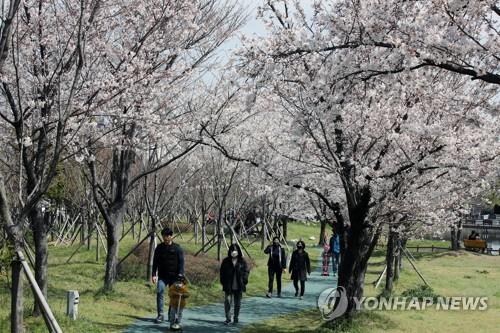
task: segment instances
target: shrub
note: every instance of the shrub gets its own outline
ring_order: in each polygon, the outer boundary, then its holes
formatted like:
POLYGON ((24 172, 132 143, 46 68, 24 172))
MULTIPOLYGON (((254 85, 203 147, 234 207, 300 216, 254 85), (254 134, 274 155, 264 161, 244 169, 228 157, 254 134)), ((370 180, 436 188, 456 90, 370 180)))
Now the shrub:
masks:
POLYGON ((146 273, 148 257, 148 250, 149 246, 146 241, 140 246, 123 262, 117 267, 117 278, 120 280, 127 281, 133 279, 146 277, 146 273))
POLYGON ((432 288, 426 285, 421 285, 414 288, 409 289, 405 290, 402 294, 403 297, 417 297, 421 302, 425 296, 425 298, 430 297, 434 300, 438 297, 440 296, 436 294, 432 288))
POLYGON ((196 257, 191 254, 185 254, 185 274, 188 279, 192 284, 200 286, 209 286, 213 284, 219 276, 219 270, 220 264, 216 259, 210 258, 205 255, 200 255, 196 257))
MULTIPOLYGON (((218 261, 203 255, 196 257, 193 255, 185 252, 184 256, 185 262, 185 275, 192 284, 200 286, 210 286, 218 278, 220 265, 218 261)), ((147 243, 142 243, 118 268, 118 276, 120 280, 127 280, 139 278, 144 278, 146 274, 149 246, 147 243)))

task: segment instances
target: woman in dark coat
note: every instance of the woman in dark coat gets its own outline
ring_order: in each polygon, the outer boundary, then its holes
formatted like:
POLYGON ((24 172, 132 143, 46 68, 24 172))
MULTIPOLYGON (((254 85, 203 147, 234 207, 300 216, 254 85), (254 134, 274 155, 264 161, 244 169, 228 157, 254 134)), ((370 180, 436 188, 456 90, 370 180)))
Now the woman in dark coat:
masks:
POLYGON ((247 263, 243 258, 241 248, 236 244, 232 244, 228 250, 228 256, 222 260, 220 271, 220 282, 223 288, 225 295, 225 301, 224 303, 226 320, 225 324, 231 323, 231 299, 234 303, 234 311, 233 320, 234 324, 237 324, 241 305, 242 294, 246 291, 246 286, 248 282, 249 271, 247 263))
POLYGON ((300 280, 300 299, 302 299, 304 294, 305 288, 305 282, 307 279, 307 274, 310 274, 311 271, 310 266, 310 260, 308 254, 305 250, 305 243, 302 241, 297 241, 297 248, 292 254, 289 269, 295 290, 295 297, 299 296, 299 290, 298 283, 300 280))

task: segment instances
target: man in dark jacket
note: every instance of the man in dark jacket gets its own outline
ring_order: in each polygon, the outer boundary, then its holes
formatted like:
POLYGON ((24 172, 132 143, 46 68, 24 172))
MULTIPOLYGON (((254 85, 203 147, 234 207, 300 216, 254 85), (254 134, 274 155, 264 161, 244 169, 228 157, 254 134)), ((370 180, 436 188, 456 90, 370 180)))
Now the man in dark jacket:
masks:
POLYGON ((223 288, 225 295, 225 301, 224 303, 226 319, 224 323, 227 324, 231 323, 231 299, 234 303, 234 311, 233 320, 234 324, 238 324, 239 313, 241 305, 242 295, 246 290, 246 286, 248 282, 249 271, 247 263, 242 256, 242 252, 238 244, 232 244, 228 250, 228 256, 222 260, 220 271, 220 282, 223 288))
POLYGON ((286 271, 286 262, 287 264, 286 256, 284 248, 280 245, 278 237, 273 237, 273 244, 267 246, 263 253, 269 254, 268 265, 268 276, 269 280, 268 285, 268 291, 265 297, 271 298, 272 294, 273 285, 274 279, 274 275, 276 275, 277 285, 277 296, 281 298, 281 281, 282 273, 286 271))
POLYGON ((153 259, 152 276, 152 283, 157 284, 157 308, 158 316, 155 322, 160 323, 164 321, 164 313, 163 309, 164 305, 164 292, 166 286, 171 286, 179 275, 184 275, 184 256, 182 248, 177 244, 173 243, 173 231, 167 227, 163 229, 161 233, 163 238, 164 242, 158 245, 155 250, 153 259))

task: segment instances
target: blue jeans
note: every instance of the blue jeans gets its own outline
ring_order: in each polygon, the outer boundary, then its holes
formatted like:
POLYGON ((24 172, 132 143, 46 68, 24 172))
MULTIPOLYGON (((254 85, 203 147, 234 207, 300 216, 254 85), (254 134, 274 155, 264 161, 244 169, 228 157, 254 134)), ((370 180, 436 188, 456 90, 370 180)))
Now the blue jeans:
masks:
POLYGON ((332 252, 332 265, 333 273, 337 273, 340 257, 340 253, 336 252, 332 252))
POLYGON ((157 308, 158 316, 163 315, 164 311, 164 294, 166 287, 171 285, 175 282, 173 280, 165 279, 158 279, 157 286, 157 308))

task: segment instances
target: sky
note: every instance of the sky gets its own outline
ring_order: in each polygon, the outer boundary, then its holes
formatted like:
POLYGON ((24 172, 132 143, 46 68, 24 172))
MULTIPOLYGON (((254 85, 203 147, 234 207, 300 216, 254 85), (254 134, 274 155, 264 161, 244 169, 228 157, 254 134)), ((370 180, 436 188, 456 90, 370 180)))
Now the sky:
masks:
MULTIPOLYGON (((248 15, 247 21, 241 29, 237 32, 235 36, 226 42, 222 47, 220 51, 226 59, 233 50, 241 45, 240 40, 240 36, 243 34, 249 37, 253 35, 262 36, 266 36, 266 30, 263 22, 256 18, 257 12, 257 7, 262 4, 266 3, 266 0, 240 0, 238 1, 241 5, 246 11, 248 15)), ((303 5, 306 16, 312 13, 312 7, 311 9, 312 0, 300 0, 300 3, 303 5)), ((278 6, 278 8, 282 9, 282 6, 278 6)))

